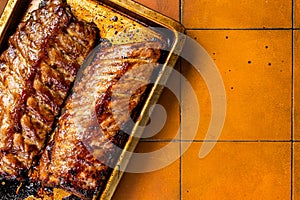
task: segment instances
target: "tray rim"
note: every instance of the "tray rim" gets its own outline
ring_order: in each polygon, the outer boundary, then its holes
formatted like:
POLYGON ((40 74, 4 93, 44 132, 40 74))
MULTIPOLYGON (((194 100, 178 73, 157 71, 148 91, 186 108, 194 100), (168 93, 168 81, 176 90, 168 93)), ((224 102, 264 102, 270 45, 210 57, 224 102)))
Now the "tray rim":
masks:
POLYGON ((9 23, 11 23, 11 21, 13 18, 14 11, 16 10, 20 3, 20 0, 8 0, 1 15, 0 20, 0 43, 2 44, 4 38, 6 34, 6 32, 8 28, 9 23))

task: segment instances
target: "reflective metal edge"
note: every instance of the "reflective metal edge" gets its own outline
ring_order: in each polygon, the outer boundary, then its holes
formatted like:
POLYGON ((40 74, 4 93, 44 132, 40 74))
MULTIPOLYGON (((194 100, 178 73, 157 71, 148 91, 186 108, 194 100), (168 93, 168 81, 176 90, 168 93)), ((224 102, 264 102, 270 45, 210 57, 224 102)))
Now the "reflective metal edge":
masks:
POLYGON ((0 19, 0 43, 1 45, 6 35, 7 30, 8 26, 12 21, 14 13, 18 8, 18 7, 20 4, 20 0, 8 0, 8 1, 4 9, 0 19))

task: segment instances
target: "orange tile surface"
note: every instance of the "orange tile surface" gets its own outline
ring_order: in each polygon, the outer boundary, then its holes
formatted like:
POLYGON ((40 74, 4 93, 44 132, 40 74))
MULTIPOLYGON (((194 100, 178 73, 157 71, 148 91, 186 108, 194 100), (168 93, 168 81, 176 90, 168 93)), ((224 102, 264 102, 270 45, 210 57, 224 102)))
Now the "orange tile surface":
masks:
POLYGON ((0 13, 2 13, 4 8, 6 4, 6 1, 1 1, 0 4, 0 13))
POLYGON ((300 31, 298 30, 296 31, 295 32, 295 51, 294 55, 295 61, 295 138, 296 140, 300 140, 300 31))
POLYGON ((294 170, 295 174, 294 181, 294 198, 295 200, 299 200, 300 198, 300 143, 298 142, 296 143, 295 144, 295 154, 294 152, 295 160, 295 166, 294 170))
POLYGON ((135 0, 135 1, 144 5, 157 11, 178 21, 179 21, 179 4, 180 0, 161 0, 157 1, 153 0, 135 0))
MULTIPOLYGON (((141 199, 146 200, 175 199, 180 199, 180 163, 178 158, 178 160, 166 167, 160 170, 153 172, 138 174, 126 173, 122 179, 120 184, 112 200, 124 200, 126 199, 131 200, 135 200, 141 199)), ((156 142, 141 142, 138 146, 136 152, 142 153, 151 152, 162 148, 168 143, 156 142)), ((174 147, 174 151, 168 152, 171 154, 173 153, 178 154, 179 159, 179 153, 180 143, 171 143, 174 147)), ((129 165, 136 165, 136 163, 129 163, 129 165)), ((146 165, 151 165, 151 163, 143 163, 146 165)))
MULTIPOLYGON (((291 31, 253 31, 241 30, 237 31, 221 30, 203 30, 199 31, 188 31, 187 34, 191 37, 196 39, 208 52, 214 60, 219 69, 222 76, 227 94, 227 112, 225 126, 220 139, 227 140, 289 140, 291 136, 290 130, 291 124, 291 103, 292 81, 292 44, 291 31)), ((191 65, 182 64, 183 73, 193 85, 198 96, 201 109, 199 114, 203 114, 203 127, 201 123, 197 139, 204 139, 210 119, 209 98, 203 81, 200 76, 193 70, 191 65)), ((189 120, 193 120, 192 115, 189 120)), ((189 104, 187 101, 182 103, 189 104)))
POLYGON ((300 0, 295 0, 295 9, 294 13, 295 17, 295 26, 296 28, 300 28, 300 0))
POLYGON ((182 196, 184 200, 207 199, 211 200, 226 199, 289 199, 291 195, 291 184, 290 186, 291 177, 290 164, 291 166, 290 153, 291 147, 290 143, 218 143, 212 153, 204 159, 198 159, 198 152, 202 143, 193 143, 187 153, 183 155, 182 162, 182 196))
POLYGON ((205 0, 200 1, 190 0, 185 0, 183 6, 183 22, 186 27, 191 28, 264 28, 283 28, 291 27, 292 11, 292 0, 270 1, 272 0, 246 0, 248 1, 230 0, 215 1, 205 0))
POLYGON ((182 61, 182 74, 192 86, 198 100, 199 111, 197 111, 195 106, 191 103, 191 99, 194 95, 194 94, 182 87, 182 98, 184 98, 182 104, 182 122, 181 120, 182 126, 182 138, 186 140, 191 140, 195 139, 199 140, 203 140, 208 130, 211 117, 211 106, 210 95, 207 87, 202 77, 194 67, 190 65, 187 61, 182 61), (195 118, 193 112, 200 112, 200 120, 198 124, 198 130, 196 134, 195 138, 191 137, 195 131, 190 128, 195 123, 195 118))

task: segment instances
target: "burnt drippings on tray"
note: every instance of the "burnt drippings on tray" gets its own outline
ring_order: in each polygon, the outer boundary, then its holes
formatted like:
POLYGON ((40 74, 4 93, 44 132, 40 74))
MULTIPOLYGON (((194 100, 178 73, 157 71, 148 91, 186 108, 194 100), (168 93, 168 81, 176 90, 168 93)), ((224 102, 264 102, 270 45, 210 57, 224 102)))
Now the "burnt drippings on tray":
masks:
POLYGON ((115 16, 111 18, 112 21, 117 22, 118 21, 118 17, 116 16, 115 16))
POLYGON ((40 187, 41 186, 37 183, 33 183, 28 180, 22 182, 22 183, 16 180, 2 180, 4 179, 0 180, 0 191, 1 197, 0 195, 0 200, 5 200, 12 199, 10 200, 24 199, 31 195, 35 196, 37 193, 40 187))
MULTIPOLYGON (((22 200, 27 198, 31 196, 39 198, 43 198, 46 194, 47 197, 53 197, 53 188, 45 187, 42 188, 41 184, 36 182, 32 182, 28 179, 25 181, 19 182, 21 181, 13 180, 7 180, 1 179, 0 182, 0 191, 1 197, 0 195, 0 200, 22 200)), ((71 194, 70 196, 66 196, 61 200, 78 200, 82 199, 75 195, 71 194)))
MULTIPOLYGON (((9 180, 0 179, 0 191, 1 197, 0 195, 0 200, 22 200, 27 198, 31 196, 34 197, 43 199, 45 196, 50 197, 50 198, 54 196, 53 188, 47 187, 43 187, 39 182, 35 182, 27 178, 27 179, 23 181, 19 181, 15 179, 9 180)), ((69 195, 71 196, 67 196, 62 200, 80 200, 80 198, 72 194, 69 195)))

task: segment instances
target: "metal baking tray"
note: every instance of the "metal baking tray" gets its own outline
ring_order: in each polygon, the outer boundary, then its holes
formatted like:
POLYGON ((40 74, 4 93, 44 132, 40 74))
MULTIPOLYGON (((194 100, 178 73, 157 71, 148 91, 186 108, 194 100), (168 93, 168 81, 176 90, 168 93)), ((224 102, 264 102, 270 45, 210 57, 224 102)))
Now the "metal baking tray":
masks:
MULTIPOLYGON (((79 19, 95 23, 100 31, 100 37, 108 39, 111 43, 118 44, 150 40, 153 38, 162 38, 168 42, 168 52, 165 56, 165 62, 163 66, 155 79, 154 83, 140 112, 140 116, 135 125, 120 157, 115 168, 113 170, 104 190, 96 199, 106 200, 111 198, 122 176, 123 172, 119 170, 125 168, 130 158, 125 152, 133 152, 139 140, 139 137, 142 133, 143 129, 137 127, 147 124, 149 117, 149 109, 151 105, 155 104, 158 100, 170 74, 177 61, 184 44, 184 39, 181 35, 184 31, 184 27, 178 22, 133 1, 129 0, 66 0, 67 4, 71 7, 72 13, 79 19)), ((7 47, 6 42, 8 38, 16 29, 19 23, 27 19, 29 12, 39 7, 40 0, 9 0, 0 19, 0 50, 2 51, 7 47)), ((61 199, 66 196, 71 195, 59 188, 54 191, 54 199, 61 199)), ((0 189, 0 193, 4 191, 0 189)), ((26 199, 32 199, 31 197, 26 199)))

